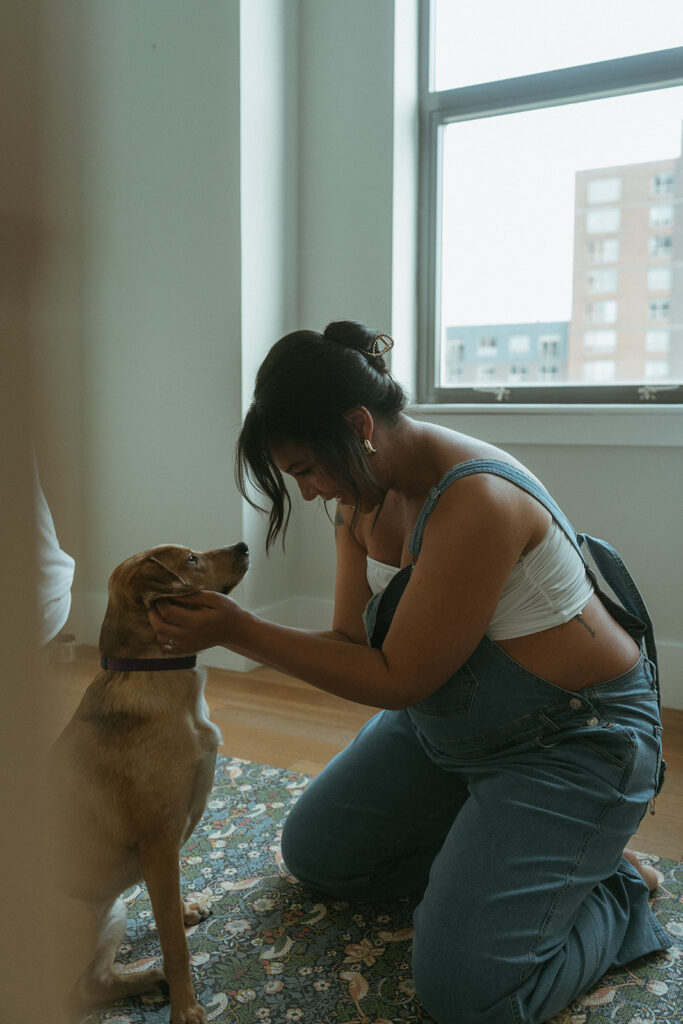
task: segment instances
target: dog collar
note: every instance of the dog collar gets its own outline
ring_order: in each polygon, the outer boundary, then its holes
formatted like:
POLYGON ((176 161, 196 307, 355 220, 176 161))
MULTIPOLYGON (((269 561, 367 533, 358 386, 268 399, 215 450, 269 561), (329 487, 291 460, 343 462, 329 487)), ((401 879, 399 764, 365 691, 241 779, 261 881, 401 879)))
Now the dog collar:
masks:
POLYGON ((127 672, 148 672, 165 671, 194 668, 196 664, 196 655, 175 658, 127 659, 112 658, 102 654, 99 665, 105 670, 127 672))

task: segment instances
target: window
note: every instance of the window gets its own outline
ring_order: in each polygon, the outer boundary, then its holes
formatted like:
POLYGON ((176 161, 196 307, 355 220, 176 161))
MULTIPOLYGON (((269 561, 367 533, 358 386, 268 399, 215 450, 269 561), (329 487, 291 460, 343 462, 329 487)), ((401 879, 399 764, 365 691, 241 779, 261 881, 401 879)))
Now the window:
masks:
POLYGON ((477 353, 479 357, 490 358, 495 358, 498 353, 498 349, 497 342, 495 337, 483 337, 479 339, 477 347, 477 353))
POLYGON ((652 178, 651 183, 651 191, 653 196, 669 195, 673 195, 674 191, 674 176, 673 172, 655 174, 652 178))
POLYGON ((528 335, 520 334, 514 334, 510 336, 508 343, 509 353, 512 354, 522 354, 530 352, 530 338, 528 335))
POLYGON ((667 380, 669 373, 669 364, 667 360, 646 360, 645 365, 645 380, 650 381, 657 380, 662 382, 667 380))
POLYGON ((606 208, 588 211, 586 218, 586 223, 588 234, 594 234, 619 231, 620 221, 620 210, 617 208, 606 208))
POLYGON ((649 223, 651 227, 669 226, 673 223, 674 211, 673 205, 669 204, 659 204, 651 207, 649 213, 649 223))
POLYGON ((589 272, 587 276, 587 287, 589 292, 594 293, 614 292, 617 290, 618 272, 616 268, 593 271, 589 272))
POLYGON ((646 352, 669 352, 670 335, 668 330, 658 330, 654 329, 646 331, 645 340, 645 348, 646 352))
POLYGON ((652 299, 648 301, 647 316, 647 320, 654 320, 669 319, 670 313, 670 305, 668 299, 652 299))
POLYGON ((539 356, 543 359, 555 359, 559 358, 561 354, 560 350, 561 340, 558 336, 552 335, 541 335, 539 339, 539 356))
POLYGON ((607 300, 603 301, 590 302, 586 305, 585 314, 586 321, 590 323, 614 323, 617 319, 618 303, 614 300, 607 300))
POLYGON ((599 330, 597 331, 589 331, 584 334, 584 349, 589 352, 607 352, 616 350, 617 336, 616 330, 599 330))
POLYGON ((587 184, 587 202, 590 204, 594 203, 613 202, 619 201, 621 197, 621 179, 612 177, 610 178, 601 178, 589 180, 587 184))
POLYGON ((668 267, 654 267, 647 270, 647 286, 649 291, 670 291, 672 283, 672 270, 668 267))
POLYGON ((595 360, 583 364, 583 374, 584 380, 591 382, 602 382, 614 380, 616 372, 616 362, 613 360, 595 360))
POLYGON ((593 263, 606 263, 617 262, 619 258, 619 240, 615 238, 594 240, 588 241, 586 249, 587 255, 587 261, 593 263))
MULTIPOLYGON (((621 0, 619 18, 595 18, 595 2, 577 0, 563 9, 544 0, 478 0, 477 4, 427 0, 422 4, 421 175, 420 337, 425 339, 417 396, 423 401, 639 401, 638 385, 644 383, 647 323, 665 307, 648 305, 650 293, 665 292, 671 309, 669 374, 679 374, 683 361, 683 326, 676 310, 683 308, 683 237, 677 219, 683 195, 676 180, 681 158, 681 110, 683 106, 683 3, 663 0, 655 18, 642 0, 621 0), (460 360, 458 380, 446 367, 447 338, 467 337, 469 358, 460 360), (673 271, 669 280, 652 272, 665 260, 673 271), (499 394, 482 398, 479 385, 498 386, 499 394), (555 333, 553 344, 541 339, 555 333)), ((671 375, 672 388, 656 393, 656 401, 683 402, 683 379, 671 375)))
POLYGON ((672 252, 672 243, 673 241, 671 236, 650 236, 648 243, 648 250, 650 257, 658 259, 666 259, 671 258, 672 252))

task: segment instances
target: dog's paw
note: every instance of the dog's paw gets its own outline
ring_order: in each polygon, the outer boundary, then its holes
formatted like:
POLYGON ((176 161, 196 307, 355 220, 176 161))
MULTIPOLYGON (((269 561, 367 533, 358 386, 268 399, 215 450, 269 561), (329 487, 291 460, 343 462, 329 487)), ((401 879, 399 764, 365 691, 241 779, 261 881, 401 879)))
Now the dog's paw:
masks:
POLYGON ((209 904, 195 901, 191 902, 187 902, 183 900, 183 919, 186 927, 190 927, 198 924, 209 916, 211 912, 209 904))
POLYGON ((208 1024, 208 1020, 205 1010, 200 1004, 195 1002, 194 1005, 183 1009, 171 1010, 171 1019, 170 1024, 208 1024))

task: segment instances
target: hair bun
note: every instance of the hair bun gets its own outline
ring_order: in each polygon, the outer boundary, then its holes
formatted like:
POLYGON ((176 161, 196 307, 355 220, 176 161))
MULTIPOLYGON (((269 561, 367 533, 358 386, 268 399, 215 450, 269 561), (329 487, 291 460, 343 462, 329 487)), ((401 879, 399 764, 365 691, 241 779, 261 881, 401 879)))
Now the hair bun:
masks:
POLYGON ((366 356, 376 368, 383 373, 388 372, 383 356, 394 347, 394 341, 388 334, 377 332, 358 322, 350 321, 328 323, 323 335, 326 339, 359 352, 366 356))

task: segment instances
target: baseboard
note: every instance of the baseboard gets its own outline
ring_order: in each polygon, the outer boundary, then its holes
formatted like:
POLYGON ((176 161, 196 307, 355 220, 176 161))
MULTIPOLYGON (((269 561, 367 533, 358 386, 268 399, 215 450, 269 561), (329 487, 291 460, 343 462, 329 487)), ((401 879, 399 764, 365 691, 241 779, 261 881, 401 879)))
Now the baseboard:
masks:
POLYGON ((660 669, 662 705, 667 708, 683 710, 683 643, 673 641, 669 642, 661 641, 657 645, 659 665, 660 669))
MULTIPOLYGON (((317 631, 323 631, 331 628, 333 601, 307 597, 294 597, 256 610, 257 614, 270 621, 286 626, 317 631)), ((76 636, 76 643, 97 646, 101 624, 107 604, 106 592, 73 593, 71 612, 66 628, 76 636)), ((658 647, 661 681, 662 706, 683 711, 683 642, 658 640, 658 647)), ((208 666, 234 671, 248 671, 256 666, 255 662, 221 648, 213 648, 201 654, 201 662, 208 666)))

